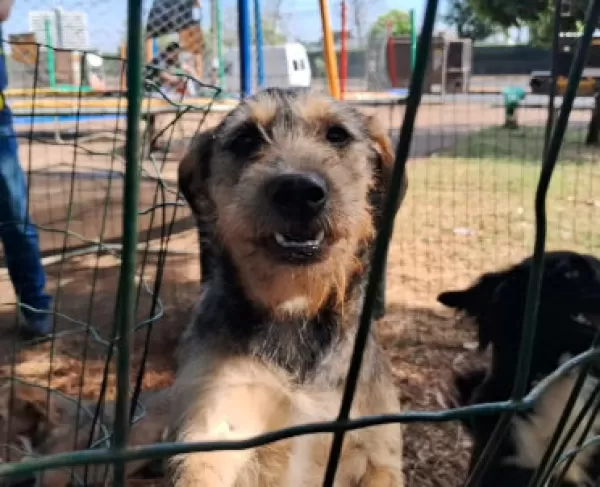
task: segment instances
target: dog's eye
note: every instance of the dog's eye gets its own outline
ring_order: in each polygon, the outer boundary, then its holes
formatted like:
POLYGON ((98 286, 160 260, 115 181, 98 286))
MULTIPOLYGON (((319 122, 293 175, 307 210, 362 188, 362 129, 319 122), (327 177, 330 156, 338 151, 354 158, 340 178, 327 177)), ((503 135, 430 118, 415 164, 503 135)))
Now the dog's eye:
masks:
POLYGON ((337 125, 329 127, 326 133, 326 137, 327 141, 334 145, 339 146, 344 146, 352 140, 352 137, 346 129, 341 126, 337 125))
POLYGON ((258 127, 250 124, 249 126, 242 128, 227 145, 227 149, 234 153, 237 156, 249 156, 258 151, 264 142, 264 139, 258 127))

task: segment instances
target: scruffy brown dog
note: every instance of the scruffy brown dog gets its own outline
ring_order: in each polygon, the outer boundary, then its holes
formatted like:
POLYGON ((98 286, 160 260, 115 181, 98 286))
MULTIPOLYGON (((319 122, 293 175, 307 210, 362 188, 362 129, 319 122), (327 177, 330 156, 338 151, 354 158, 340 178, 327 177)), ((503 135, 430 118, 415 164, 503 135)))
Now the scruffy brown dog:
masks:
MULTIPOLYGON (((184 442, 247 438, 292 425, 336 419, 354 342, 371 250, 394 158, 390 140, 374 118, 367 117, 351 107, 309 90, 267 89, 242 102, 212 131, 200 134, 179 168, 179 186, 200 223, 202 238, 203 292, 194 320, 182 339, 170 430, 176 440, 184 442)), ((322 484, 332 435, 323 434, 295 438, 248 450, 185 454, 172 459, 173 484, 178 487, 312 487, 322 484)), ((394 423, 347 433, 335 485, 341 487, 402 487, 402 428, 394 423)), ((353 405, 351 417, 400 412, 400 407, 387 360, 373 339, 369 340, 353 405)))
MULTIPOLYGON (((26 454, 11 453, 9 461, 18 461, 27 457, 62 453, 87 448, 93 422, 88 412, 94 413, 96 404, 94 401, 85 401, 82 407, 78 407, 76 402, 55 393, 50 394, 50 402, 46 390, 37 386, 16 382, 12 386, 11 394, 11 383, 5 383, 0 389, 0 431, 4 436, 2 443, 18 447, 26 454)), ((129 446, 147 445, 163 440, 168 422, 169 407, 168 403, 170 390, 168 388, 154 391, 145 391, 139 396, 145 410, 144 417, 130 427, 129 446)), ((10 479, 19 485, 26 480, 37 487, 65 487, 70 485, 71 468, 46 470, 43 475, 37 473, 36 478, 10 479)), ((105 485, 105 466, 89 466, 88 471, 88 481, 85 485, 105 485)), ((138 474, 152 463, 146 459, 127 463, 127 477, 138 474)), ((99 419, 111 429, 114 419, 114 403, 107 401, 103 416, 99 419)), ((103 439, 105 432, 96 424, 94 442, 103 439)), ((84 467, 75 467, 75 476, 83 482, 84 474, 84 467)), ((5 483, 0 478, 0 485, 14 485, 5 483)))

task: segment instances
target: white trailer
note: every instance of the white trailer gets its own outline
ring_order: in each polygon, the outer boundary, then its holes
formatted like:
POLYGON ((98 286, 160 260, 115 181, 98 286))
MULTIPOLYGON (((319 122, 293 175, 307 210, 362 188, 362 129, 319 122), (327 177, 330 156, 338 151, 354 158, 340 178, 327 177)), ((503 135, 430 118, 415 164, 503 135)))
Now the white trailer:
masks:
MULTIPOLYGON (((264 46, 263 50, 264 64, 264 87, 309 87, 311 83, 311 71, 307 51, 302 44, 293 42, 277 46, 264 46)), ((225 55, 225 91, 233 93, 239 93, 241 89, 240 84, 240 66, 238 49, 229 49, 225 55)), ((251 63, 252 69, 252 86, 255 91, 258 87, 258 73, 256 48, 253 46, 251 63)))

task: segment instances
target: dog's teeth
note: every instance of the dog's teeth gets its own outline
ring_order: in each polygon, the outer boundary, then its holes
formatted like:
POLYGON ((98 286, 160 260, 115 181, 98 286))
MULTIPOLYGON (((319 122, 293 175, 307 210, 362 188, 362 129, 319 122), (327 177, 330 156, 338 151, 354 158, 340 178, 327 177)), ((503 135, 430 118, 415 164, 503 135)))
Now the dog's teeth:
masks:
POLYGON ((300 247, 315 246, 320 245, 324 238, 324 231, 320 231, 317 235, 315 239, 311 240, 298 241, 290 240, 283 235, 279 233, 275 233, 275 239, 278 245, 288 248, 300 247))
POLYGON ((286 246, 288 243, 288 242, 283 235, 279 233, 275 233, 275 239, 278 244, 282 246, 286 246))

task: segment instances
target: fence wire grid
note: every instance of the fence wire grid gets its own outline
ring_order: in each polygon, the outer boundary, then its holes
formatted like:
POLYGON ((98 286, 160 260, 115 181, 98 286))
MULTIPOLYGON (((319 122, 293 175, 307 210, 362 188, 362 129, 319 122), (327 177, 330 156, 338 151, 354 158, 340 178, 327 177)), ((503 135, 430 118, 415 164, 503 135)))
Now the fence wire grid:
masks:
MULTIPOLYGON (((127 450, 128 427, 144 420, 143 390, 162 384, 170 364, 151 356, 151 339, 176 341, 156 325, 185 317, 169 318, 190 303, 177 300, 178 289, 166 298, 170 264, 180 273, 190 262, 178 263, 177 258, 198 255, 193 238, 174 250, 171 244, 178 226, 190 225, 190 217, 175 188, 176 165, 191 136, 220 119, 218 110, 227 111, 229 106, 217 103, 221 89, 185 75, 198 89, 201 101, 163 90, 142 78, 142 66, 148 64, 143 53, 142 21, 150 7, 145 2, 128 0, 127 57, 82 50, 75 60, 81 73, 88 71, 90 55, 102 58, 105 97, 90 96, 83 76, 75 80, 69 96, 46 93, 51 78, 48 55, 57 48, 42 42, 12 39, 12 48, 24 46, 33 59, 22 78, 33 81, 13 102, 14 115, 27 122, 15 131, 28 161, 29 206, 42 239, 45 266, 52 267, 54 320, 52 340, 24 346, 15 339, 9 344, 9 360, 0 373, 12 385, 29 384, 46 392, 48 409, 55 395, 75 405, 78 425, 91 422, 91 429, 76 428, 73 452, 37 456, 26 442, 3 445, 5 462, 0 467, 0 479, 20 479, 35 473, 40 481, 52 469, 65 469, 75 486, 110 478, 111 485, 126 485, 124 463, 146 458, 157 459, 189 452, 247 449, 295 436, 330 432, 334 438, 323 486, 333 486, 345 432, 386 423, 444 423, 476 416, 502 413, 493 436, 464 485, 477 486, 514 414, 531 408, 550 386, 575 368, 584 366, 571 395, 572 401, 579 395, 590 364, 600 356, 600 332, 589 351, 569 360, 528 392, 525 384, 534 341, 547 230, 547 195, 563 143, 577 144, 566 132, 586 57, 600 11, 600 2, 591 2, 562 103, 544 146, 527 146, 528 140, 502 140, 493 146, 500 159, 509 157, 501 145, 516 144, 523 160, 543 156, 541 167, 517 168, 523 181, 536 175, 535 188, 535 231, 531 239, 524 235, 517 254, 533 246, 534 266, 530 277, 516 384, 511 400, 445 410, 409 411, 391 415, 348 419, 364 347, 370 330, 377 286, 384 269, 394 223, 394 211, 407 161, 415 149, 413 141, 431 47, 438 0, 428 0, 420 32, 416 60, 397 144, 396 162, 382 227, 377 237, 364 304, 340 411, 336 421, 298 426, 239 441, 179 444, 163 442, 127 450), (77 466, 101 466, 113 463, 113 474, 106 468, 72 469, 77 466), (63 392, 68 383, 76 382, 75 395, 63 392), (43 200, 31 188, 45 186, 43 200), (104 414, 114 407, 110 421, 104 414), (44 128, 45 117, 54 123, 44 128), (86 303, 82 310, 77 301, 86 303)), ((565 450, 569 439, 578 433, 572 428, 562 437, 570 411, 567 407, 544 460, 528 487, 559 484, 575 454, 600 442, 600 438, 580 437, 575 450, 565 450)), ((466 152, 477 159, 490 140, 465 138, 448 153, 466 152)), ((591 210, 582 246, 600 247, 597 234, 592 234, 594 214, 591 210)), ((427 183, 441 184, 442 175, 435 168, 415 168, 410 171, 424 171, 427 183)), ((578 416, 598 415, 598 405, 590 400, 578 416)), ((20 324, 20 304, 12 310, 15 331, 20 324)), ((4 426, 7 439, 14 426, 9 415, 4 426)), ((570 185, 570 179, 587 177, 566 175, 560 184, 570 185)), ((198 295, 194 283, 186 288, 187 295, 198 295)), ((473 170, 480 175, 487 170, 476 165, 473 170)), ((429 185, 418 195, 427 199, 429 185)), ((390 120, 398 115, 390 110, 390 120)), ((455 231, 466 234, 467 227, 455 231)))

